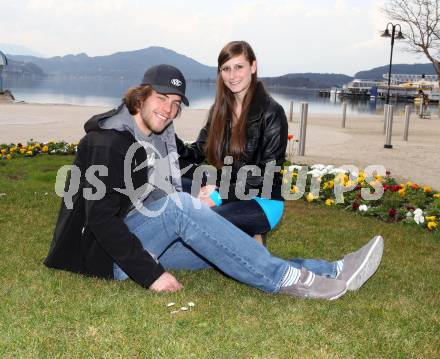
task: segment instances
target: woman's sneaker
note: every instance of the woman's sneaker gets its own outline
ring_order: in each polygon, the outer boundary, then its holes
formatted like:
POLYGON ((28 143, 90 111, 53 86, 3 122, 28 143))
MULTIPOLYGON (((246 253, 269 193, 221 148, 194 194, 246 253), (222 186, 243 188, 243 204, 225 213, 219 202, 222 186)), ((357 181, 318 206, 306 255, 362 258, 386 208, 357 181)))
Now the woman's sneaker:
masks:
POLYGON ((302 298, 324 299, 329 300, 334 300, 345 294, 347 290, 347 286, 345 281, 319 276, 303 268, 302 268, 298 282, 293 285, 280 288, 280 293, 302 298))
POLYGON ((343 257, 343 268, 342 269, 337 278, 338 279, 346 282, 348 290, 354 291, 360 288, 377 270, 381 261, 384 246, 384 242, 382 236, 376 236, 371 240, 358 250, 343 257))

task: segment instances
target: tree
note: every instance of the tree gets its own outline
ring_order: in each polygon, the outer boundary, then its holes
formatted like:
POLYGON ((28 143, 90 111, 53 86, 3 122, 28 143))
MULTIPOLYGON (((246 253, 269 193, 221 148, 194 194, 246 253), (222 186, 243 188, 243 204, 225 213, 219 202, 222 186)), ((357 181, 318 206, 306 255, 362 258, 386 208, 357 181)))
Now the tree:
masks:
POLYGON ((398 23, 402 26, 402 32, 409 47, 409 52, 419 53, 423 53, 429 60, 432 64, 440 80, 440 16, 439 12, 440 0, 389 0, 382 10, 389 19, 398 23))

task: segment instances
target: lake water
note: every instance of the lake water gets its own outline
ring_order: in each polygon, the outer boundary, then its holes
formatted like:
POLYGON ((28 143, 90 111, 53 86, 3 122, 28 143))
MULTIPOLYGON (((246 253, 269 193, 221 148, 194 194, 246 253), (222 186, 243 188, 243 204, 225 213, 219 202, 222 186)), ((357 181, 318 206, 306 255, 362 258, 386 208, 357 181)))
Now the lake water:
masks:
MULTIPOLYGON (((13 94, 17 101, 21 101, 37 103, 56 103, 82 105, 117 106, 126 89, 135 84, 136 80, 131 81, 127 80, 75 79, 13 80, 4 79, 3 87, 10 90, 13 94)), ((301 89, 272 89, 267 89, 271 94, 284 108, 288 114, 290 101, 294 100, 294 112, 298 113, 300 109, 300 102, 309 102, 309 114, 342 114, 342 104, 341 99, 332 97, 320 97, 317 90, 301 89)), ((215 86, 211 84, 204 84, 188 82, 187 95, 190 101, 191 108, 198 109, 208 109, 214 101, 215 86)), ((384 101, 357 100, 347 100, 347 114, 382 114, 384 101)), ((438 105, 430 106, 430 111, 433 115, 437 113, 438 105)), ((399 111, 403 111, 404 103, 395 104, 399 111)))

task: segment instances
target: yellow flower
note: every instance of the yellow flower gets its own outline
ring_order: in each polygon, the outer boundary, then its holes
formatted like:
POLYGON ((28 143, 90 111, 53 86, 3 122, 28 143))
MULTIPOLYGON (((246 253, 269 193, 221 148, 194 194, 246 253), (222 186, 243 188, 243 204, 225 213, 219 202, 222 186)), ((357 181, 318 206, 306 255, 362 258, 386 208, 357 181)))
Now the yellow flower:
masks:
POLYGON ((402 189, 398 190, 398 192, 402 198, 403 197, 405 196, 405 188, 400 188, 402 189))
POLYGON ((281 171, 280 169, 280 174, 285 175, 287 172, 287 170, 283 169, 281 171))
POLYGON ((437 193, 433 195, 434 198, 439 199, 440 199, 440 193, 437 193))
POLYGON ((290 193, 296 193, 298 190, 297 186, 294 185, 294 187, 293 185, 290 191, 290 193))
POLYGON ((432 222, 436 220, 436 216, 426 216, 425 218, 427 222, 432 222))
POLYGON ((9 151, 11 154, 15 153, 17 149, 16 147, 11 147, 9 151))
POLYGON ((33 154, 33 152, 31 151, 27 151, 26 154, 28 156, 32 156, 33 154))
POLYGON ((345 182, 344 186, 346 187, 350 187, 355 186, 355 183, 349 180, 350 181, 345 182))
POLYGON ((7 160, 11 160, 11 155, 9 154, 7 154, 6 157, 7 160))
POLYGON ((359 175, 357 179, 357 182, 360 183, 364 182, 365 180, 365 176, 363 176, 359 175))
POLYGON ((429 230, 435 230, 437 227, 437 223, 435 222, 430 221, 432 222, 428 222, 427 226, 429 230))
POLYGON ((306 200, 309 202, 311 202, 317 199, 318 197, 313 195, 312 193, 308 193, 306 197, 306 200))
POLYGON ((2 149, 1 152, 2 155, 5 155, 7 153, 6 149, 2 149))
POLYGON ((334 200, 330 198, 328 198, 327 200, 326 198, 325 205, 330 206, 333 204, 334 204, 334 200))
POLYGON ((414 184, 411 182, 407 182, 406 185, 408 187, 410 187, 414 184))
POLYGON ((340 173, 336 175, 334 181, 338 183, 344 183, 345 181, 345 176, 347 176, 342 173, 340 173))
POLYGON ((47 153, 49 149, 47 145, 45 145, 44 147, 43 145, 42 152, 47 153))
POLYGON ((382 181, 383 177, 382 179, 382 176, 378 175, 376 175, 374 176, 377 181, 382 181))
POLYGON ((20 151, 21 154, 25 154, 26 150, 26 148, 21 148, 20 151))
POLYGON ((298 173, 296 172, 292 172, 291 176, 293 177, 297 177, 298 175, 298 173))
POLYGON ((42 148, 41 147, 40 144, 36 144, 34 147, 38 149, 42 148))
POLYGON ((430 186, 427 186, 423 187, 423 189, 425 193, 429 193, 432 192, 432 188, 430 186))

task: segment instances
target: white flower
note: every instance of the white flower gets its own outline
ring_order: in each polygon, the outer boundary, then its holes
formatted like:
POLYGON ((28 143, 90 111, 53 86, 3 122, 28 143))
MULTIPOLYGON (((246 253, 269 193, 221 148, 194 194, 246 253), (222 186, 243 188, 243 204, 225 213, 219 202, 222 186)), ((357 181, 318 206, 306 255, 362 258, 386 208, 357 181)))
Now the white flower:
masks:
POLYGON ((322 177, 320 176, 324 175, 323 171, 318 169, 314 169, 310 171, 306 174, 311 174, 313 178, 314 177, 322 177))
POLYGON ((422 216, 424 215, 415 215, 414 217, 414 221, 418 224, 423 224, 425 220, 426 219, 422 216))
POLYGON ((419 216, 423 215, 423 211, 419 208, 418 208, 414 210, 414 216, 419 216))
POLYGON ((338 168, 334 168, 330 170, 329 173, 330 174, 339 174, 344 173, 344 175, 347 171, 344 169, 338 168))
POLYGON ((290 172, 294 172, 292 171, 298 170, 298 171, 302 169, 302 166, 296 165, 290 165, 292 166, 288 166, 288 171, 290 172))
POLYGON ((407 219, 408 218, 412 217, 413 213, 412 215, 412 212, 408 211, 406 214, 407 219))
POLYGON ((358 209, 360 212, 366 212, 368 210, 368 206, 364 204, 362 205, 360 205, 358 209))
POLYGON ((314 164, 316 165, 312 165, 311 168, 313 169, 322 170, 326 168, 326 166, 322 164, 314 164))

